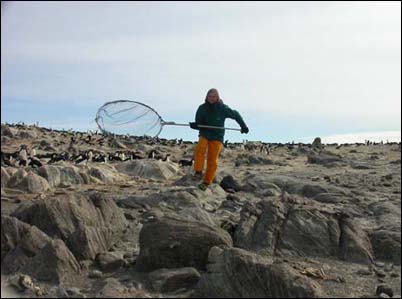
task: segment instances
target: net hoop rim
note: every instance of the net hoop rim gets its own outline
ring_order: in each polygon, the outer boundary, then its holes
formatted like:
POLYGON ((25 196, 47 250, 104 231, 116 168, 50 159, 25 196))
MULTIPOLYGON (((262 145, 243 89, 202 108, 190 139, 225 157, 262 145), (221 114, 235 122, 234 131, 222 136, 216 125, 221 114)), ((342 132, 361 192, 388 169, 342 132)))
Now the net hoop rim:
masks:
POLYGON ((149 109, 157 115, 161 124, 160 128, 158 132, 154 137, 157 137, 160 133, 162 130, 164 121, 157 111, 151 107, 141 102, 129 100, 115 100, 104 103, 98 110, 96 116, 95 121, 97 124, 97 125, 102 132, 103 133, 107 135, 111 135, 115 134, 106 130, 99 124, 100 112, 105 106, 116 103, 121 102, 125 102, 138 104, 142 106, 144 106, 149 109))

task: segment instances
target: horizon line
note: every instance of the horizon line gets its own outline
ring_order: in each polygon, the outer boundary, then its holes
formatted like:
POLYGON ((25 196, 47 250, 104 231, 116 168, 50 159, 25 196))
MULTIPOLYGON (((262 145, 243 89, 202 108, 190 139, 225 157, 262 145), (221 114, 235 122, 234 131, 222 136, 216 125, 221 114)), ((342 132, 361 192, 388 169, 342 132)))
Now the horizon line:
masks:
MULTIPOLYGON (((379 131, 361 132, 342 134, 334 134, 323 136, 313 136, 294 138, 290 141, 286 142, 268 142, 260 140, 248 140, 247 138, 243 138, 243 142, 259 142, 271 144, 277 143, 278 144, 312 144, 315 138, 320 138, 322 144, 363 144, 367 141, 378 143, 401 143, 401 130, 390 130, 388 131, 379 131), (337 140, 345 140, 345 142, 334 141, 337 140), (351 138, 357 139, 352 142, 351 138), (311 140, 311 142, 306 142, 306 140, 311 140), (361 141, 363 137, 365 141, 361 141)), ((31 124, 20 121, 16 123, 1 122, 1 125, 16 126, 20 125, 29 127, 33 127, 58 131, 80 133, 91 132, 95 132, 99 131, 100 134, 105 135, 99 128, 82 130, 72 128, 66 129, 65 127, 57 126, 58 128, 42 126, 38 126, 38 122, 31 124)), ((184 141, 196 142, 198 140, 185 140, 182 138, 173 138, 171 139, 162 137, 158 137, 160 139, 170 140, 181 139, 184 141)), ((120 136, 141 137, 145 137, 128 134, 115 134, 111 133, 110 135, 120 136)), ((241 142, 228 142, 231 143, 243 143, 241 142)), ((150 138, 156 138, 156 137, 146 136, 150 138)))

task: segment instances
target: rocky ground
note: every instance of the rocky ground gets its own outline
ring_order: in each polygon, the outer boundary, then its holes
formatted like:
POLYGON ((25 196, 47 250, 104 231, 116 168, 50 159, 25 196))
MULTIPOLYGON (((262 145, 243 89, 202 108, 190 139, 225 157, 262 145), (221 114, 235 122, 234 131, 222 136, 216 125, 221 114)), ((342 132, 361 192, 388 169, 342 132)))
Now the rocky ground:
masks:
POLYGON ((199 181, 193 177, 191 161, 195 144, 178 140, 156 140, 126 136, 108 137, 92 132, 59 131, 24 125, 1 125, 1 250, 2 296, 41 297, 150 297, 168 298, 219 297, 401 297, 401 143, 324 145, 317 140, 312 144, 227 143, 222 153, 215 183, 206 192, 197 188, 199 181))

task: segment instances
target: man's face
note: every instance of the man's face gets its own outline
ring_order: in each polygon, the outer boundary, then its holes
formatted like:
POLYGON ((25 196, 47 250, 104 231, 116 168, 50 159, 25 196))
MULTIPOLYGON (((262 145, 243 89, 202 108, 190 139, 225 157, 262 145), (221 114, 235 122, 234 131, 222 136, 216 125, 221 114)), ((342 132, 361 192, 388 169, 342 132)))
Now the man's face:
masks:
POLYGON ((207 97, 207 101, 212 104, 213 104, 218 101, 218 94, 215 92, 210 92, 207 97))

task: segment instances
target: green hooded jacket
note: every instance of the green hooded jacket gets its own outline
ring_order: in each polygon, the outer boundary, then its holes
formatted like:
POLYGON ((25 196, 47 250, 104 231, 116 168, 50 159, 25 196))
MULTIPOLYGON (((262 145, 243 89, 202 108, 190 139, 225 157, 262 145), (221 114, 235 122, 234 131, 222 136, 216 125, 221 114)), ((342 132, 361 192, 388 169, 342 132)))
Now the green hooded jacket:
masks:
MULTIPOLYGON (((206 101, 197 109, 195 120, 198 125, 207 125, 211 126, 224 127, 224 123, 226 118, 230 118, 235 120, 239 124, 241 128, 246 127, 246 125, 240 114, 236 110, 232 110, 229 106, 225 105, 221 99, 215 103, 213 105, 206 101)), ((216 140, 223 142, 224 138, 225 130, 221 129, 217 129, 199 128, 199 136, 202 136, 211 141, 216 140)))

